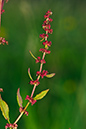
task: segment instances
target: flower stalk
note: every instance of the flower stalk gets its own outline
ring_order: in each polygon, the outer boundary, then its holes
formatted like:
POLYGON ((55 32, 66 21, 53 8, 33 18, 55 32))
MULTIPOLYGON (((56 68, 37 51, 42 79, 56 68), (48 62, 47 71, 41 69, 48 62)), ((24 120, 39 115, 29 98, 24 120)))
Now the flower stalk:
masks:
MULTIPOLYGON (((52 15, 52 12, 51 11, 48 11, 44 17, 44 18, 46 18, 46 16, 47 16, 47 19, 44 22, 47 22, 45 23, 45 27, 42 24, 43 28, 45 30, 46 34, 43 35, 43 34, 40 35, 40 37, 42 37, 43 38, 43 41, 45 39, 45 43, 47 41, 47 38, 48 38, 48 33, 49 33, 48 29, 50 30, 50 26, 46 26, 49 25, 50 22, 50 20, 48 20, 50 15, 52 15), (48 15, 48 16, 47 15, 48 15), (46 28, 46 29, 45 29, 46 28)), ((30 102, 27 103, 27 105, 25 106, 24 110, 21 113, 15 122, 14 122, 14 124, 17 123, 21 117, 24 113, 27 108, 29 106, 30 102)), ((33 96, 38 83, 34 83, 33 89, 31 94, 31 99, 33 96)), ((43 53, 42 60, 44 60, 46 54, 46 52, 48 48, 46 46, 43 53)), ((42 72, 42 68, 43 68, 43 63, 40 64, 39 72, 41 73, 42 72)), ((33 55, 31 51, 29 51, 31 55, 36 60, 38 59, 33 55)), ((36 80, 39 81, 40 78, 41 76, 40 74, 38 76, 36 80)), ((51 45, 49 45, 50 47, 51 45)), ((52 20, 51 20, 52 21, 52 20)), ((51 33, 51 32, 50 32, 51 33)), ((43 50, 43 49, 42 50, 43 50)), ((39 50, 40 51, 40 50, 39 50)), ((49 54, 49 53, 48 53, 49 54)), ((30 77, 31 78, 31 77, 30 77)), ((32 80, 32 79, 31 80, 32 80)))
MULTIPOLYGON (((45 77, 51 78, 52 77, 56 74, 54 73, 48 74, 48 71, 43 69, 43 64, 45 64, 46 63, 45 58, 46 54, 50 54, 51 51, 48 50, 52 43, 50 42, 52 41, 48 41, 49 33, 52 34, 53 30, 52 31, 50 23, 53 21, 50 17, 52 14, 52 13, 49 9, 49 12, 48 10, 44 16, 45 21, 43 22, 42 27, 44 29, 45 33, 39 35, 40 38, 42 38, 40 41, 42 42, 43 40, 45 41, 41 44, 43 44, 44 48, 40 48, 40 50, 39 51, 43 53, 41 58, 40 56, 39 58, 39 55, 37 58, 33 55, 31 51, 29 51, 29 52, 33 58, 34 58, 36 63, 40 63, 39 71, 36 72, 36 76, 37 76, 36 80, 33 79, 30 73, 30 68, 28 68, 28 74, 30 78, 30 80, 29 84, 34 86, 33 87, 30 97, 29 95, 26 95, 26 96, 25 100, 29 100, 28 101, 25 107, 23 107, 23 102, 22 98, 20 94, 20 88, 18 88, 17 95, 17 101, 20 108, 19 109, 20 114, 19 115, 13 124, 10 123, 9 118, 9 110, 8 106, 5 101, 4 102, 0 96, 0 102, 3 104, 0 104, 0 106, 2 113, 6 120, 8 120, 8 122, 5 127, 5 129, 9 128, 12 129, 17 129, 18 125, 17 124, 19 120, 20 120, 24 113, 25 114, 28 116, 28 112, 26 111, 28 107, 30 104, 30 102, 32 106, 39 100, 41 99, 48 93, 49 89, 43 91, 38 94, 34 97, 33 98, 34 94, 34 93, 36 89, 36 88, 40 83, 39 81, 41 77, 43 79, 45 77), (3 106, 4 104, 4 108, 3 106)), ((0 44, 4 44, 2 45, 6 44, 4 43, 8 44, 8 40, 7 42, 4 38, 0 37, 0 44)), ((3 3, 4 5, 4 1, 5 0, 1 0, 0 1, 2 3, 2 1, 3 1, 3 3)), ((0 89, 1 93, 3 91, 1 87, 0 89)), ((3 9, 3 6, 2 4, 0 5, 3 9)), ((2 9, 0 12, 1 13, 2 13, 2 9)), ((7 3, 7 0, 6 1, 7 3)))

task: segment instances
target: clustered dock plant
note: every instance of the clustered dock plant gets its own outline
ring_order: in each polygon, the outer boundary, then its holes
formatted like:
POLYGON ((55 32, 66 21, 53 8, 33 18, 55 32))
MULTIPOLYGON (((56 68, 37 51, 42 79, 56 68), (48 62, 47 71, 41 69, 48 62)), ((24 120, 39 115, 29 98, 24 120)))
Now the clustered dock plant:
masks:
MULTIPOLYGON (((17 100, 19 107, 19 111, 20 113, 16 120, 12 123, 10 122, 9 113, 9 108, 7 103, 2 99, 1 94, 0 95, 0 108, 2 112, 2 114, 4 117, 8 122, 7 124, 6 122, 5 129, 11 128, 9 129, 16 129, 18 128, 18 124, 17 124, 20 119, 23 115, 24 114, 26 114, 28 116, 29 113, 26 110, 31 103, 31 106, 35 104, 38 100, 42 99, 47 93, 49 90, 49 89, 42 91, 34 97, 33 96, 36 88, 40 83, 40 78, 44 79, 44 76, 48 78, 50 78, 54 76, 56 74, 54 73, 49 74, 47 70, 43 70, 43 64, 45 64, 46 63, 45 58, 45 56, 51 52, 49 49, 49 48, 51 45, 52 44, 51 41, 48 41, 49 34, 52 34, 53 30, 52 31, 50 23, 53 21, 50 17, 52 14, 52 13, 49 9, 49 12, 48 10, 44 16, 44 20, 45 19, 42 25, 43 30, 44 28, 45 33, 39 35, 40 39, 41 38, 40 42, 41 41, 44 47, 39 49, 39 51, 43 53, 41 58, 39 55, 37 58, 33 55, 31 51, 29 51, 31 55, 35 60, 36 63, 40 63, 39 71, 36 72, 36 78, 37 76, 36 80, 33 79, 30 73, 30 68, 28 68, 28 74, 30 78, 30 80, 29 84, 33 86, 33 88, 30 96, 28 95, 27 94, 25 100, 28 100, 27 104, 23 108, 23 102, 22 98, 20 94, 20 88, 18 88, 17 93, 17 100)), ((5 40, 5 38, 0 37, 0 44, 4 44, 2 45, 6 44, 4 43, 8 44, 8 41, 5 40)), ((4 12, 3 8, 4 0, 0 0, 0 6, 1 12, 0 13, 4 12)), ((0 92, 3 92, 3 90, 4 89, 0 88, 0 92)), ((6 1, 7 3, 7 0, 6 1)))

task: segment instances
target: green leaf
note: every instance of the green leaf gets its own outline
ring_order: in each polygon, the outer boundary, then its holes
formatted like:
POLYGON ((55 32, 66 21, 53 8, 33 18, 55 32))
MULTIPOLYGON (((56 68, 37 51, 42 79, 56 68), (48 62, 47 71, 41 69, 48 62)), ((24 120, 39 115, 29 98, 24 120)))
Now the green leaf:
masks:
POLYGON ((28 74, 31 80, 33 81, 33 79, 30 73, 30 68, 28 68, 28 74))
POLYGON ((22 105, 23 101, 21 96, 20 93, 20 88, 18 88, 17 93, 17 100, 19 107, 24 107, 22 105))
POLYGON ((0 108, 2 112, 2 114, 6 120, 8 120, 9 123, 9 108, 6 102, 2 100, 1 95, 0 96, 0 108))
POLYGON ((31 51, 29 49, 29 52, 34 59, 36 60, 37 58, 33 55, 31 51))
POLYGON ((40 100, 41 99, 48 93, 49 89, 48 89, 46 90, 45 90, 38 94, 34 97, 34 100, 40 100))
POLYGON ((47 74, 46 76, 47 78, 51 78, 56 75, 55 74, 55 73, 50 73, 52 74, 47 74))

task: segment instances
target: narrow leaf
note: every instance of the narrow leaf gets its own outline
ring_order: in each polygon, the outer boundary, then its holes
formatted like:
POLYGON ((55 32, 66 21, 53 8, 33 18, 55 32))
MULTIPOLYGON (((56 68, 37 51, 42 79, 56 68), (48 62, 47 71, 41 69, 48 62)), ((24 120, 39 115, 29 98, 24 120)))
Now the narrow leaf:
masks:
POLYGON ((20 93, 20 88, 18 88, 17 93, 17 100, 19 107, 24 107, 22 105, 23 101, 21 96, 20 93))
POLYGON ((33 81, 33 79, 30 73, 30 68, 28 68, 28 74, 31 80, 33 81))
POLYGON ((55 74, 55 73, 50 73, 52 74, 47 74, 46 76, 47 78, 51 78, 56 75, 55 74))
POLYGON ((34 97, 34 100, 40 100, 41 99, 48 93, 49 89, 48 89, 46 90, 45 90, 38 94, 34 97))
POLYGON ((31 51, 29 49, 29 52, 34 59, 36 60, 37 58, 33 55, 31 51))
POLYGON ((8 120, 9 123, 9 108, 6 102, 2 100, 1 95, 0 96, 0 108, 2 112, 2 114, 6 120, 8 120))

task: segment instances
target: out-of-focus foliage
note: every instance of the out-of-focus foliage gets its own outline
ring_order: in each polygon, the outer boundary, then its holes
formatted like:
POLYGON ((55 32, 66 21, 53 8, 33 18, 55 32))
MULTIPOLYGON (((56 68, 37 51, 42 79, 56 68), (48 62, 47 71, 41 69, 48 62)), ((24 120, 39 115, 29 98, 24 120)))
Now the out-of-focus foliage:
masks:
MULTIPOLYGON (((34 96, 47 88, 50 89, 49 94, 43 99, 32 106, 28 108, 29 113, 28 117, 24 115, 18 123, 20 129, 70 129, 68 128, 75 129, 85 129, 86 127, 86 67, 86 0, 81 0, 76 1, 74 0, 15 0, 9 0, 9 2, 4 5, 5 12, 2 16, 2 22, 0 36, 5 37, 9 41, 9 45, 0 46, 0 86, 5 90, 2 94, 2 98, 6 101, 9 106, 11 122, 14 122, 19 113, 18 108, 16 97, 17 88, 21 87, 21 94, 25 105, 26 103, 25 98, 27 94, 29 95, 31 94, 32 86, 28 84, 30 80, 28 76, 28 68, 30 67, 31 74, 34 80, 35 79, 36 71, 40 70, 39 69, 39 64, 35 64, 35 60, 31 56, 28 51, 31 50, 36 57, 43 55, 38 51, 42 47, 42 43, 40 43, 39 34, 43 33, 42 24, 44 19, 43 17, 46 11, 50 9, 53 13, 52 17, 53 19, 52 26, 53 34, 49 36, 49 40, 52 41, 52 45, 50 49, 52 54, 47 55, 45 59, 47 63, 42 67, 50 72, 49 73, 55 72, 56 74, 52 79, 45 78, 40 80, 40 84, 37 88, 35 92, 34 96)), ((6 122, 3 117, 0 111, 0 129, 4 129, 6 122)))

